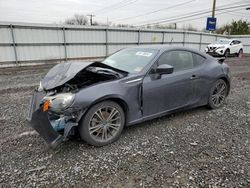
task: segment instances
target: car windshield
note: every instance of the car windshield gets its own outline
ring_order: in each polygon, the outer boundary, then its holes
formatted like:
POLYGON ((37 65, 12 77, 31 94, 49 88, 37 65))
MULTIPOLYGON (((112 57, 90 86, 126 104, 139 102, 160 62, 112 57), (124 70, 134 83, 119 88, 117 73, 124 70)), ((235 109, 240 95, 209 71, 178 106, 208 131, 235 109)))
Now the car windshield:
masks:
POLYGON ((105 64, 121 70, 126 71, 130 73, 137 73, 141 71, 156 55, 158 51, 158 50, 153 49, 139 48, 136 48, 132 49, 124 49, 112 55, 104 60, 103 63, 105 64))
POLYGON ((228 44, 232 41, 226 40, 219 40, 214 43, 216 44, 228 44))

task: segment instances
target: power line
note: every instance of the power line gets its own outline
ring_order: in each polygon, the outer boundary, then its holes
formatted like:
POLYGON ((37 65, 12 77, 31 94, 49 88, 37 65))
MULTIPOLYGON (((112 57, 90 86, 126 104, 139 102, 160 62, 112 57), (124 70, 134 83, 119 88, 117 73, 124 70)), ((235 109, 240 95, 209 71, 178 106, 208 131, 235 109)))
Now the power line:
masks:
POLYGON ((117 3, 112 4, 108 6, 102 8, 93 12, 93 13, 102 12, 102 11, 113 7, 114 6, 116 6, 120 4, 125 3, 131 0, 123 0, 117 3))
MULTIPOLYGON (((235 16, 242 17, 242 18, 247 16, 247 14, 240 13, 236 13, 233 11, 224 11, 225 14, 227 14, 235 16)), ((250 16, 249 14, 248 16, 250 16)))
MULTIPOLYGON (((211 12, 211 10, 206 10, 208 11, 202 11, 204 12, 200 11, 199 13, 193 12, 190 14, 190 12, 188 16, 187 14, 179 16, 180 17, 176 18, 171 17, 174 19, 170 19, 172 18, 158 20, 158 22, 155 22, 142 25, 137 25, 140 27, 150 25, 154 25, 168 22, 172 21, 176 21, 187 18, 192 17, 193 17, 206 14, 211 12)), ((235 6, 231 7, 221 8, 214 9, 217 11, 219 11, 231 9, 238 8, 246 6, 249 6, 250 4, 246 4, 242 5, 235 6)))
MULTIPOLYGON (((184 19, 177 22, 177 23, 182 23, 183 22, 196 20, 201 19, 207 18, 208 17, 210 13, 207 14, 207 15, 199 17, 188 19, 184 19)), ((217 13, 217 15, 221 15, 227 13, 225 12, 219 12, 221 13, 217 13)), ((176 22, 168 22, 169 24, 176 23, 176 22)))
MULTIPOLYGON (((156 19, 148 21, 147 19, 147 21, 139 22, 140 23, 144 24, 143 23, 153 22, 166 19, 176 18, 176 16, 172 16, 174 17, 169 17, 160 19, 156 19)), ((182 16, 189 16, 190 14, 197 13, 202 13, 204 11, 210 11, 210 9, 206 9, 206 10, 197 11, 181 15, 182 16)), ((239 3, 243 1, 242 0, 240 1, 239 1, 232 3, 220 6, 219 7, 219 8, 223 8, 227 6, 234 5, 235 3, 239 3)))
POLYGON ((136 2, 137 1, 139 0, 123 0, 117 3, 115 3, 111 5, 105 7, 95 11, 92 13, 98 14, 102 14, 108 11, 112 11, 110 10, 115 11, 113 10, 117 9, 127 6, 136 2))
MULTIPOLYGON (((244 12, 239 12, 236 10, 237 11, 233 10, 231 12, 240 14, 244 15, 248 15, 250 12, 246 12, 242 13, 244 12)), ((245 9, 244 8, 244 10, 245 10, 245 9)))
MULTIPOLYGON (((204 16, 198 17, 197 18, 185 19, 179 21, 176 23, 182 23, 183 22, 196 20, 201 19, 207 18, 208 17, 210 13, 204 16)), ((221 13, 217 13, 217 15, 227 14, 225 13, 227 12, 219 12, 221 13)), ((170 22, 169 23, 169 24, 173 24, 177 22, 170 22)))
POLYGON ((175 8, 179 6, 184 6, 182 5, 188 4, 194 1, 197 1, 195 0, 191 0, 189 1, 188 1, 181 3, 171 6, 160 9, 155 10, 153 11, 147 12, 143 14, 135 15, 137 16, 132 16, 128 17, 115 20, 112 21, 118 21, 132 19, 139 17, 145 16, 151 14, 152 14, 168 9, 175 8))
POLYGON ((128 3, 122 6, 117 7, 116 9, 112 9, 112 11, 125 7, 134 3, 140 0, 135 0, 133 1, 128 3))

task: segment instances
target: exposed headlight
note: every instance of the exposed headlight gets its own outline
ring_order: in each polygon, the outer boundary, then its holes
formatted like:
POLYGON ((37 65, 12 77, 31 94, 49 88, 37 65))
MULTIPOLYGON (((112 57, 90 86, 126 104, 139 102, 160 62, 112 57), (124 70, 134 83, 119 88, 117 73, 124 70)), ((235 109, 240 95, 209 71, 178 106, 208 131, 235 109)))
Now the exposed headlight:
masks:
POLYGON ((66 108, 70 106, 72 103, 75 97, 75 94, 69 93, 60 93, 62 94, 58 94, 54 96, 46 97, 43 99, 48 100, 49 100, 50 104, 49 106, 53 109, 57 109, 61 110, 66 108))

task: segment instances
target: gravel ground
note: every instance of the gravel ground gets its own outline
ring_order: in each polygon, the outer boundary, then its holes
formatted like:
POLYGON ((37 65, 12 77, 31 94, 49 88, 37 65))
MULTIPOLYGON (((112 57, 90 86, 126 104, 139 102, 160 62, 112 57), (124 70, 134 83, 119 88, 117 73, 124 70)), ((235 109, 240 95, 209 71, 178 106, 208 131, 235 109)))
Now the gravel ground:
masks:
POLYGON ((226 61, 230 66, 233 77, 231 92, 226 103, 222 108, 215 110, 209 110, 204 107, 177 113, 140 124, 125 128, 120 139, 113 144, 103 147, 92 147, 79 140, 67 141, 57 150, 51 150, 46 147, 45 143, 29 126, 25 120, 25 116, 32 90, 51 66, 23 67, 18 70, 14 68, 0 70, 0 156, 0 187, 172 187, 250 187, 250 58, 243 57, 242 59, 231 58, 226 61))

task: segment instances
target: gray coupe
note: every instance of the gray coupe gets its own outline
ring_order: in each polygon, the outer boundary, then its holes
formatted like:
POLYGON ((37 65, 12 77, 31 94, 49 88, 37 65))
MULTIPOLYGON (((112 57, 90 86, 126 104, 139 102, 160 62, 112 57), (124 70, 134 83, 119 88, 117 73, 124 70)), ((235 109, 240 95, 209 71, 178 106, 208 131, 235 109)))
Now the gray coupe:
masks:
POLYGON ((208 55, 192 49, 181 47, 162 46, 156 46, 138 47, 123 49, 110 56, 101 62, 69 62, 58 64, 52 68, 42 80, 38 88, 34 92, 28 114, 28 119, 33 127, 48 144, 50 147, 54 148, 71 136, 78 136, 89 144, 96 146, 101 146, 112 143, 118 139, 124 127, 135 124, 181 110, 207 105, 211 108, 217 108, 223 105, 225 99, 228 95, 230 87, 230 74, 229 67, 223 61, 215 59, 208 55))

